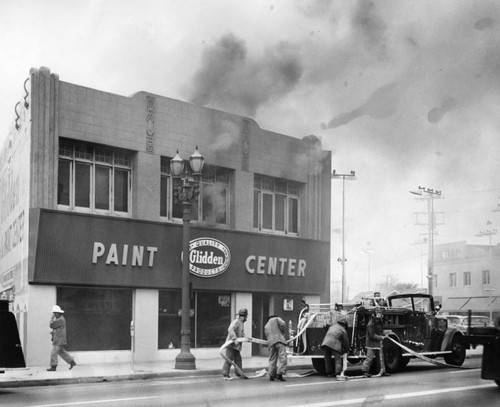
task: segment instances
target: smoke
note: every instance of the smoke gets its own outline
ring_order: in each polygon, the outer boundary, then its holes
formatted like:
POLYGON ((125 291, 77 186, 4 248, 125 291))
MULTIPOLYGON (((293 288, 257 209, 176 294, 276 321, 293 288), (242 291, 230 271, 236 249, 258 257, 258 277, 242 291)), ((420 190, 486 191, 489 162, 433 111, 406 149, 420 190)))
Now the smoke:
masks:
POLYGON ((346 124, 355 119, 364 115, 368 115, 377 119, 383 119, 393 115, 397 112, 400 96, 400 91, 397 83, 393 83, 381 87, 374 92, 364 104, 346 113, 342 113, 334 118, 326 124, 320 125, 324 129, 329 129, 338 127, 346 124))
POLYGON ((311 135, 303 137, 303 153, 297 155, 295 161, 297 167, 301 168, 301 172, 307 173, 307 174, 312 176, 320 174, 323 169, 323 162, 327 157, 327 153, 323 149, 321 139, 314 135, 311 135))
POLYGON ((190 99, 191 103, 217 108, 252 117, 256 115, 258 108, 264 103, 287 94, 292 91, 299 82, 303 72, 303 68, 298 53, 299 49, 290 43, 286 42, 280 42, 265 50, 261 58, 249 57, 244 41, 231 34, 227 34, 203 52, 200 69, 194 76, 190 99))
POLYGON ((235 145, 239 143, 240 139, 240 129, 238 125, 234 122, 230 120, 225 119, 216 127, 218 127, 215 131, 215 136, 212 142, 209 147, 210 150, 214 152, 219 152, 223 153, 228 151, 235 145))

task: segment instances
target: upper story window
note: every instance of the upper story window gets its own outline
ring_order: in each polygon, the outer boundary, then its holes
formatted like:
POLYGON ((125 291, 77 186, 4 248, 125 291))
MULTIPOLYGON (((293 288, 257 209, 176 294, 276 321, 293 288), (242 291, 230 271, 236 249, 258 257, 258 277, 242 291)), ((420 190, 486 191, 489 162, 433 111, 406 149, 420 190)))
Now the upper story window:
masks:
POLYGON ((60 139, 59 146, 58 175, 58 186, 57 203, 60 208, 86 212, 121 215, 128 215, 130 208, 131 186, 131 154, 124 151, 85 143, 81 143, 60 139))
MULTIPOLYGON (((229 225, 230 182, 232 170, 221 167, 213 166, 205 164, 203 168, 199 196, 192 202, 191 213, 191 220, 204 222, 208 224, 229 225)), ((161 157, 161 177, 160 216, 169 220, 182 219, 182 202, 177 199, 175 192, 176 187, 182 186, 182 179, 172 177, 170 173, 170 158, 161 157)), ((186 161, 185 168, 190 169, 188 161, 186 161)))
POLYGON ((471 272, 469 271, 463 273, 463 280, 464 286, 470 286, 471 284, 471 272))
POLYGON ((449 286, 452 287, 456 287, 457 283, 456 278, 456 273, 450 273, 449 276, 449 286))
POLYGON ((299 233, 299 209, 300 187, 298 183, 288 181, 280 179, 256 175, 254 179, 254 207, 253 224, 254 228, 263 231, 273 231, 298 235, 299 233))
POLYGON ((490 283, 490 271, 488 270, 482 270, 482 284, 485 285, 489 285, 490 283))

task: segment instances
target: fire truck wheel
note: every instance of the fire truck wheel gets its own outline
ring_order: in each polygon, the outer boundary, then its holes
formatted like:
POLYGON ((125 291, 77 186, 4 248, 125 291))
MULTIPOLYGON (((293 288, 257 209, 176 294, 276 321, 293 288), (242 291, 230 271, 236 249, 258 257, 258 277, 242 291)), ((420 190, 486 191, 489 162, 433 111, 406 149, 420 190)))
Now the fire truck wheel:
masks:
POLYGON ((385 368, 388 373, 392 373, 397 371, 399 369, 402 362, 402 357, 400 348, 395 344, 391 341, 386 338, 383 342, 385 368))
POLYGON ((446 363, 457 366, 461 366, 464 362, 466 355, 466 349, 464 345, 459 341, 458 335, 455 335, 452 340, 450 345, 447 349, 452 351, 452 353, 444 355, 444 359, 446 363))
POLYGON ((314 368, 319 374, 324 375, 326 374, 326 368, 324 360, 324 358, 312 358, 312 364, 314 368))
POLYGON ((401 357, 400 365, 399 366, 398 370, 400 370, 406 367, 410 361, 410 357, 401 357))

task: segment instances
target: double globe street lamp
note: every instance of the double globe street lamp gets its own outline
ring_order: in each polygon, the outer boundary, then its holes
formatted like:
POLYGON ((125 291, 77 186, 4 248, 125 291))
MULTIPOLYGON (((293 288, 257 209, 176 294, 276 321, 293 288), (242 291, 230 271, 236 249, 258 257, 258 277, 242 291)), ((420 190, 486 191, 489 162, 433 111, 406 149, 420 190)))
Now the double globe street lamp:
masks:
POLYGON ((182 178, 182 185, 174 188, 174 192, 177 198, 181 203, 183 211, 183 232, 182 255, 182 290, 181 327, 181 350, 175 361, 175 369, 190 370, 196 369, 195 358, 190 351, 190 342, 191 338, 190 325, 189 261, 190 224, 192 203, 196 200, 199 194, 201 174, 204 164, 204 156, 199 153, 197 145, 195 151, 190 157, 189 161, 191 173, 185 167, 185 162, 179 155, 178 149, 175 156, 170 162, 170 171, 173 178, 182 178))

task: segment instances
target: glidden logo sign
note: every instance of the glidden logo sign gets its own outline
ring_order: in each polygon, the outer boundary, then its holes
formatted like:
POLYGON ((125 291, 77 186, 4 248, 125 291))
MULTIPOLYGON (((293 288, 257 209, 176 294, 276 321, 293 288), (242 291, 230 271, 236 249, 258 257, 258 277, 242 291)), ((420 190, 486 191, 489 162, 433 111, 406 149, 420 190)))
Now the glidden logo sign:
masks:
POLYGON ((225 244, 218 240, 212 238, 202 237, 190 241, 189 250, 189 270, 191 273, 200 277, 213 277, 222 274, 229 266, 231 258, 229 249, 225 244))

